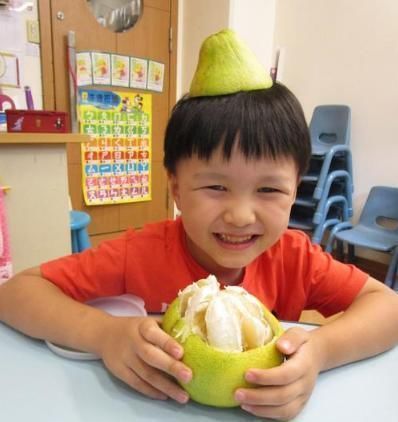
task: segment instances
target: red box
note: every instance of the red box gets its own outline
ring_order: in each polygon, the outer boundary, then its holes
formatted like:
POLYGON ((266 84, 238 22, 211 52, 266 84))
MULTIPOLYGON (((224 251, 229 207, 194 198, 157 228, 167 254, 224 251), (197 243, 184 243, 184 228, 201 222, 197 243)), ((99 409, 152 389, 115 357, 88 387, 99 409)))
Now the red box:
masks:
POLYGON ((64 133, 69 132, 69 122, 68 113, 64 112, 39 110, 17 110, 10 109, 6 110, 7 132, 30 132, 53 133, 64 133))

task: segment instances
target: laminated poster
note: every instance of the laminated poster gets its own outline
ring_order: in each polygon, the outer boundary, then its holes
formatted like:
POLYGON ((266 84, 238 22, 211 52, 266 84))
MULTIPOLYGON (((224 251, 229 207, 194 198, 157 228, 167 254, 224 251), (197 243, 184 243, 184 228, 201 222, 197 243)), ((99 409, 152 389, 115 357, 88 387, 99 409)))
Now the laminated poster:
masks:
POLYGON ((129 56, 124 56, 120 55, 112 54, 111 58, 112 68, 112 79, 111 84, 114 86, 129 87, 130 61, 129 56))
POLYGON ((92 55, 93 77, 93 83, 100 85, 111 85, 111 67, 110 54, 106 53, 98 53, 94 52, 92 55))
POLYGON ((147 76, 148 60, 134 57, 130 57, 131 63, 130 70, 131 68, 130 79, 130 87, 140 89, 146 89, 147 85, 147 76))
POLYGON ((148 77, 147 89, 159 92, 163 92, 164 75, 164 71, 165 67, 163 63, 158 62, 150 60, 149 62, 148 77))
POLYGON ((77 81, 77 85, 79 86, 92 85, 93 83, 92 67, 91 56, 90 52, 81 52, 76 54, 76 61, 77 81))
POLYGON ((151 175, 152 171, 151 158, 152 119, 152 94, 147 94, 132 92, 93 90, 80 88, 78 110, 80 125, 80 133, 92 135, 92 141, 81 145, 82 167, 82 187, 86 206, 137 202, 151 200, 151 175))

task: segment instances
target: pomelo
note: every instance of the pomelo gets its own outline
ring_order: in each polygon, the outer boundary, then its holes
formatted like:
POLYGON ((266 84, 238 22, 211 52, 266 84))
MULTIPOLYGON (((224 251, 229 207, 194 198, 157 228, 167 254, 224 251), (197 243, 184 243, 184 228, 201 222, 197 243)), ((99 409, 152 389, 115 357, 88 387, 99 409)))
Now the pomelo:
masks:
POLYGON ((236 32, 230 29, 224 29, 206 38, 200 48, 198 64, 191 83, 189 93, 190 97, 223 95, 235 93, 241 91, 248 91, 268 88, 272 86, 273 82, 265 68, 259 61, 254 53, 238 35, 236 32))
POLYGON ((242 288, 233 286, 222 289, 214 276, 210 276, 206 279, 201 280, 186 287, 171 304, 165 313, 161 327, 184 347, 183 362, 192 369, 193 377, 189 384, 180 383, 193 400, 203 404, 220 407, 233 407, 239 405, 234 399, 234 393, 237 388, 254 387, 244 379, 245 372, 251 368, 270 368, 281 364, 284 358, 275 345, 276 340, 284 332, 279 322, 257 299, 242 288))

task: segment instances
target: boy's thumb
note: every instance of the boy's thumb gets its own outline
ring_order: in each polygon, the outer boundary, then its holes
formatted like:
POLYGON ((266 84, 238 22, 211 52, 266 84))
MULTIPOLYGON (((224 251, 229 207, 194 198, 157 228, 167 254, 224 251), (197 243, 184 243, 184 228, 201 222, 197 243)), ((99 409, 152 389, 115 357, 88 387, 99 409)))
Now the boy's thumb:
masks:
POLYGON ((295 353, 302 345, 308 341, 309 335, 308 331, 298 327, 294 327, 289 329, 277 340, 276 345, 279 351, 285 355, 291 355, 295 353))

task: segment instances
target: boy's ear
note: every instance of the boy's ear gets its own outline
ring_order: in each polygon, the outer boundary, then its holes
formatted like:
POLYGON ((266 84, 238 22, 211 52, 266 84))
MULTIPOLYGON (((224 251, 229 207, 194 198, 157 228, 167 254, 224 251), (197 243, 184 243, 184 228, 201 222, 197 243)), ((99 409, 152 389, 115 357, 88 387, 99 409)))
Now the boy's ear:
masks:
POLYGON ((179 190, 179 186, 177 178, 174 174, 168 173, 169 188, 177 207, 179 210, 180 197, 179 190))

